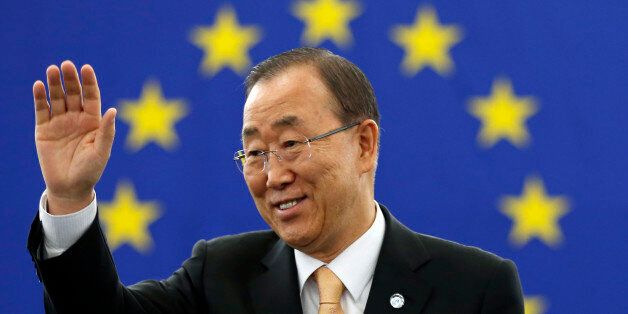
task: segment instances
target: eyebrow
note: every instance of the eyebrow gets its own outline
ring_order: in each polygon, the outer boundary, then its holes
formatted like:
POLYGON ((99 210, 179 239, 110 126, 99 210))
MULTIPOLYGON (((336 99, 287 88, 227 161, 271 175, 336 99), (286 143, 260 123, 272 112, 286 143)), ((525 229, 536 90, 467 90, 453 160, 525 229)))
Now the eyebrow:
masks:
MULTIPOLYGON (((271 127, 274 129, 284 127, 292 127, 300 125, 303 121, 297 117, 293 115, 284 116, 272 122, 271 127)), ((255 127, 245 127, 242 132, 242 139, 247 138, 259 133, 259 130, 255 127)))

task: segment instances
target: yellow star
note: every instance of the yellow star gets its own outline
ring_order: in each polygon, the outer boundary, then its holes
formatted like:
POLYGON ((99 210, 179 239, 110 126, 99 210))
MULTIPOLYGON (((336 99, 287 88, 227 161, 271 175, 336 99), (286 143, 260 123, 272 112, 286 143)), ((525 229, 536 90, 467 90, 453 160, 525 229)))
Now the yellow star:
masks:
POLYGON ((182 100, 165 100, 158 82, 148 82, 144 85, 140 99, 136 101, 121 101, 121 107, 120 118, 130 125, 130 132, 127 138, 127 146, 134 151, 139 150, 152 140, 165 149, 172 149, 178 142, 178 138, 174 129, 174 125, 187 114, 186 106, 182 100))
POLYGON ((478 139, 481 145, 485 147, 491 147, 501 139, 505 139, 509 141, 514 145, 520 148, 527 145, 529 141, 529 135, 525 125, 525 120, 537 112, 537 106, 532 97, 525 97, 517 98, 513 91, 511 83, 507 80, 497 80, 493 83, 491 96, 485 97, 476 97, 471 99, 468 111, 472 115, 480 120, 482 124, 481 130, 478 134, 478 139))
POLYGON ((558 221, 563 216, 568 212, 568 202, 566 198, 562 197, 550 197, 546 194, 542 180, 536 177, 530 177, 525 180, 523 192, 520 197, 509 196, 503 197, 500 203, 500 211, 513 220, 513 226, 510 233, 510 239, 515 245, 520 246, 525 245, 532 237, 536 237, 549 246, 557 246, 562 240, 562 235, 558 221))
POLYGON ((316 46, 326 39, 332 40, 338 47, 348 47, 352 42, 352 35, 349 26, 350 21, 360 15, 360 8, 358 4, 352 1, 330 0, 315 0, 311 1, 300 1, 295 4, 293 8, 293 14, 305 23, 306 27, 302 35, 302 42, 307 45, 316 46))
POLYGON ((257 27, 242 27, 238 22, 236 14, 233 8, 229 6, 225 6, 218 11, 214 24, 210 27, 204 27, 200 26, 193 30, 191 37, 191 42, 204 51, 204 58, 201 67, 202 71, 209 75, 214 75, 224 68, 229 67, 235 72, 243 75, 250 66, 251 62, 248 52, 253 46, 259 42, 261 34, 257 27))
POLYGON ((160 216, 158 203, 152 202, 142 202, 138 201, 131 184, 123 183, 118 185, 114 199, 111 203, 99 203, 99 215, 104 224, 107 241, 112 251, 124 243, 128 243, 134 247, 137 251, 144 252, 151 248, 153 243, 148 228, 148 226, 160 216))
POLYGON ((546 311, 546 306, 545 302, 543 298, 538 296, 534 296, 532 297, 526 297, 524 298, 524 302, 525 314, 542 314, 546 311))
POLYGON ((449 55, 449 50, 462 39, 462 32, 458 26, 446 26, 439 24, 438 18, 435 11, 432 7, 425 7, 417 11, 414 24, 410 25, 398 25, 393 28, 391 33, 392 41, 399 45, 406 51, 401 66, 405 73, 410 76, 414 75, 424 68, 429 66, 434 70, 441 75, 445 75, 451 72, 453 67, 453 63, 449 55))

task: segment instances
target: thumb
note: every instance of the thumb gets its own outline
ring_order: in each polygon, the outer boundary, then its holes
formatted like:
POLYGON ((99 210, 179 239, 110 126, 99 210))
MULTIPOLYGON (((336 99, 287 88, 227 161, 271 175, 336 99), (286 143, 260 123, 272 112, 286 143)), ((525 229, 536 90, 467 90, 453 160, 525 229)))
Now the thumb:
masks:
POLYGON ((117 112, 115 108, 109 108, 106 112, 101 121, 100 127, 96 135, 95 141, 95 145, 96 149, 101 155, 105 156, 109 156, 111 151, 112 146, 115 134, 115 119, 117 112))

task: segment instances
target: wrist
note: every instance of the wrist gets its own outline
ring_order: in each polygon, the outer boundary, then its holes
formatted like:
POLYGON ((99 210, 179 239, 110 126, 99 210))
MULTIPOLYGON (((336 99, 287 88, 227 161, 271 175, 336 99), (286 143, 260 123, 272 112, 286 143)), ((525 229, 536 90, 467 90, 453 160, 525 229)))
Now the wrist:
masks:
POLYGON ((83 195, 74 196, 70 196, 60 195, 47 191, 46 195, 47 201, 47 206, 46 211, 52 215, 65 215, 77 212, 88 206, 94 198, 95 194, 93 189, 87 193, 83 195))

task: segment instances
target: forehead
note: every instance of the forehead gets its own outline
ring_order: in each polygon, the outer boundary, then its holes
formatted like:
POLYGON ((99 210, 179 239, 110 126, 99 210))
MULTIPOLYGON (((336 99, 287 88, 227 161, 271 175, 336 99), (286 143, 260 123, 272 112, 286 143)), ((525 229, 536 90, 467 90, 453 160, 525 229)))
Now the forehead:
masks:
POLYGON ((243 118, 243 134, 244 138, 269 130, 292 126, 313 126, 338 121, 332 109, 335 104, 334 98, 321 80, 315 67, 308 65, 299 65, 287 68, 275 76, 257 82, 250 91, 244 107, 243 118))

